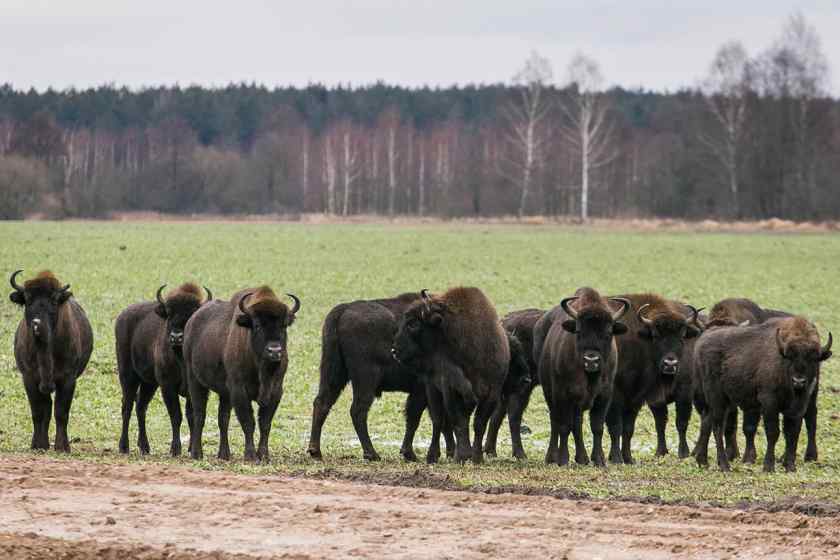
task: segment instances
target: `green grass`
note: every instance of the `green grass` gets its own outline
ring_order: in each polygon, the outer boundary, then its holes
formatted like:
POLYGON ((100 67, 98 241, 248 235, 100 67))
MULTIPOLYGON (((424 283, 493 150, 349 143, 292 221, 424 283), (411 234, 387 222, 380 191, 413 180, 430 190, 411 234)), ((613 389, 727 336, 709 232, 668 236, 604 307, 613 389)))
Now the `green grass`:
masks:
MULTIPOLYGON (((317 392, 321 321, 332 305, 344 301, 385 296, 426 287, 438 291, 457 284, 477 285, 487 292, 502 314, 525 307, 550 307, 582 285, 591 285, 606 293, 653 291, 697 305, 709 305, 727 296, 748 296, 769 307, 796 310, 840 334, 840 235, 811 235, 634 233, 551 227, 484 226, 451 224, 403 227, 379 225, 60 223, 1 223, 0 259, 4 279, 14 269, 25 268, 24 279, 47 267, 68 283, 92 320, 96 346, 86 374, 80 379, 70 425, 74 456, 100 461, 125 461, 115 451, 119 433, 120 390, 115 370, 113 320, 126 305, 152 297, 159 284, 197 280, 223 299, 240 288, 267 283, 279 290, 296 293, 304 304, 290 333, 290 362, 285 394, 275 420, 271 444, 274 459, 270 465, 248 466, 241 461, 242 435, 234 416, 230 429, 235 460, 228 464, 209 460, 197 466, 259 473, 278 472, 398 475, 419 472, 447 476, 456 485, 485 487, 515 485, 574 490, 597 496, 657 496, 666 500, 734 502, 799 497, 840 502, 840 361, 836 358, 824 364, 819 423, 820 463, 806 465, 799 459, 799 472, 768 475, 736 461, 732 474, 698 469, 692 460, 653 457, 655 433, 649 411, 642 410, 634 443, 638 465, 597 470, 593 467, 548 468, 542 461, 548 434, 547 408, 538 389, 524 419, 534 432, 524 440, 529 461, 519 464, 508 458, 510 448, 506 425, 501 432, 499 457, 482 466, 445 464, 432 467, 405 464, 399 459, 404 395, 387 394, 373 405, 369 427, 383 462, 365 464, 349 418, 350 388, 333 408, 323 434, 324 464, 311 461, 306 455, 312 400, 317 392)), ((14 364, 11 339, 22 312, 5 298, 0 305, 0 452, 28 452, 31 424, 25 394, 14 364)), ((159 396, 155 398, 148 414, 152 456, 141 461, 194 463, 188 459, 168 459, 169 421, 159 396)), ((204 453, 216 455, 215 400, 210 401, 204 453)), ((431 428, 425 416, 416 443, 418 453, 425 451, 431 428)), ((668 435, 672 451, 676 446, 672 409, 668 435)), ((132 461, 137 461, 135 425, 132 421, 132 461)), ((697 435, 698 417, 694 415, 688 436, 697 435)), ((760 432, 760 459, 764 441, 760 432)))

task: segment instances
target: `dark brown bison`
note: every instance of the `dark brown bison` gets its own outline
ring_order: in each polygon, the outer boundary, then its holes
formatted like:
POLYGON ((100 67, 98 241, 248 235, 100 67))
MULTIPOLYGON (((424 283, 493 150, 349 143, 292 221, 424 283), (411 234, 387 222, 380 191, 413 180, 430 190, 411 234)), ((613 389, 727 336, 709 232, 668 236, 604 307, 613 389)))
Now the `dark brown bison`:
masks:
MULTIPOLYGON (((634 312, 625 316, 623 321, 630 331, 617 340, 619 360, 612 401, 607 416, 607 423, 610 434, 611 446, 609 458, 611 462, 632 464, 631 443, 639 410, 646 403, 667 404, 667 400, 662 398, 661 393, 668 390, 667 386, 676 382, 679 376, 685 340, 698 336, 701 331, 696 322, 698 310, 691 306, 679 304, 654 294, 633 294, 618 296, 630 301, 634 312)), ((658 432, 664 433, 666 416, 664 420, 656 417, 658 432)))
POLYGON ((487 423, 501 396, 510 363, 510 349, 508 337, 499 320, 492 304, 479 288, 459 287, 440 295, 429 296, 424 290, 422 300, 415 302, 405 311, 394 339, 394 355, 400 362, 408 364, 428 377, 428 404, 434 427, 451 426, 454 430, 457 442, 456 459, 463 462, 471 454, 474 462, 479 463, 483 460, 482 442, 487 423), (470 447, 468 422, 473 406, 476 406, 474 424, 474 443, 470 447))
MULTIPOLYGON (((391 350, 400 319, 411 304, 421 299, 420 293, 405 293, 393 298, 354 301, 337 305, 328 314, 323 324, 319 390, 313 404, 312 423, 308 452, 313 458, 321 459, 321 433, 328 414, 349 381, 352 385, 353 397, 350 413, 365 459, 376 460, 380 458, 370 439, 367 421, 369 410, 374 400, 384 392, 395 391, 408 393, 405 408, 406 431, 400 453, 407 461, 417 460, 413 447, 413 440, 423 412, 426 407, 426 392, 424 379, 411 367, 394 360, 391 350)), ((454 445, 450 441, 448 447, 454 453, 454 445)))
POLYGON ((775 447, 779 434, 779 415, 783 415, 783 427, 786 445, 783 463, 787 471, 794 471, 796 449, 803 416, 807 410, 819 376, 820 364, 831 356, 832 336, 830 332, 825 347, 820 347, 819 335, 813 324, 800 316, 769 320, 756 326, 728 327, 710 330, 697 343, 694 354, 694 363, 706 407, 702 418, 700 435, 697 446, 696 459, 700 466, 708 466, 708 445, 710 436, 714 431, 719 468, 727 472, 730 466, 723 440, 724 423, 732 407, 738 406, 746 410, 759 410, 763 417, 767 441, 764 470, 771 473, 775 468, 775 447))
POLYGON ((184 328, 190 317, 206 302, 212 300, 212 293, 206 288, 206 301, 200 288, 192 283, 186 283, 162 297, 165 285, 158 289, 155 300, 133 304, 120 313, 115 324, 115 335, 117 366, 122 392, 122 428, 119 444, 120 453, 129 453, 128 431, 132 408, 136 400, 136 412, 138 423, 138 447, 142 455, 151 452, 146 431, 146 413, 148 405, 159 385, 170 418, 172 433, 170 453, 174 457, 181 454, 180 426, 183 421, 179 396, 187 397, 186 410, 188 425, 192 426, 192 412, 183 365, 184 328))
POLYGON ((205 421, 208 394, 211 389, 219 395, 219 421, 220 439, 218 455, 219 459, 230 459, 228 429, 231 405, 235 411, 245 437, 245 460, 269 460, 268 440, 273 418, 283 393, 283 383, 288 363, 287 328, 292 325, 300 306, 300 300, 292 294, 286 294, 294 300, 294 306, 290 310, 268 286, 237 292, 229 302, 215 300, 201 307, 188 322, 185 331, 184 355, 190 397, 194 412, 191 456, 195 459, 203 458, 202 433, 205 421), (255 425, 251 401, 257 401, 260 433, 259 445, 255 450, 254 437, 255 425))
POLYGON ((10 283, 14 290, 10 295, 10 301, 24 307, 24 316, 17 328, 14 341, 15 360, 22 377, 30 405, 33 424, 32 449, 49 449, 48 432, 52 414, 52 393, 55 392, 55 415, 56 421, 55 450, 70 452, 70 443, 67 428, 77 378, 84 372, 92 351, 93 341, 92 329, 84 311, 70 292, 70 285, 62 285, 52 272, 44 271, 20 286, 15 279, 22 271, 18 270, 11 275, 10 283))
POLYGON ((582 436, 581 414, 588 409, 593 440, 592 460, 597 467, 607 465, 601 444, 606 414, 612 398, 614 381, 619 358, 614 337, 625 334, 628 328, 618 321, 631 306, 630 300, 617 298, 605 299, 596 290, 587 287, 578 289, 573 297, 564 298, 558 305, 539 320, 534 329, 534 346, 542 348, 538 365, 540 380, 549 410, 551 423, 551 434, 545 462, 563 466, 569 463, 568 435, 574 433, 577 463, 586 465, 589 461, 582 436))
POLYGON ((508 333, 520 343, 523 362, 516 366, 516 356, 520 354, 515 347, 515 343, 511 344, 511 369, 509 379, 516 378, 511 374, 517 368, 523 372, 519 376, 520 382, 526 372, 529 384, 519 387, 517 391, 512 388, 503 392, 503 398, 497 406, 489 422, 484 450, 487 455, 496 456, 498 433, 505 416, 508 416, 512 447, 512 455, 518 459, 526 459, 526 454, 521 441, 522 417, 528 405, 532 391, 539 383, 539 377, 533 351, 533 332, 535 324, 544 314, 545 310, 533 308, 511 312, 502 319, 502 325, 508 333))
MULTIPOLYGON (((753 301, 745 298, 729 298, 717 303, 712 309, 709 316, 709 326, 736 326, 753 325, 762 323, 772 319, 790 317, 794 314, 778 310, 763 308, 753 301)), ((818 414, 818 408, 819 378, 804 418, 807 434, 807 444, 804 456, 805 461, 815 461, 818 457, 818 449, 816 437, 818 414)), ((755 437, 761 415, 755 411, 744 411, 743 428, 746 444, 742 462, 747 463, 754 463, 756 459, 755 437)), ((730 460, 738 456, 737 445, 734 435, 737 425, 737 408, 733 408, 725 428, 727 447, 730 460)))

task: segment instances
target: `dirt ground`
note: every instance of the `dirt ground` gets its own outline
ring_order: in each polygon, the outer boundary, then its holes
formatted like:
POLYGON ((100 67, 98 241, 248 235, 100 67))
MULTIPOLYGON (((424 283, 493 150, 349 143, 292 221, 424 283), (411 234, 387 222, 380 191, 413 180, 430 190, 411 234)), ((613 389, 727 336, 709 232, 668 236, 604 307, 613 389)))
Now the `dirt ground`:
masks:
POLYGON ((273 476, 249 476, 166 465, 104 464, 31 455, 4 455, 0 457, 0 558, 120 559, 173 560, 270 557, 295 559, 374 558, 663 558, 677 556, 697 558, 837 558, 840 553, 840 517, 817 517, 791 513, 761 513, 702 507, 649 505, 625 502, 579 501, 511 494, 496 495, 273 476))

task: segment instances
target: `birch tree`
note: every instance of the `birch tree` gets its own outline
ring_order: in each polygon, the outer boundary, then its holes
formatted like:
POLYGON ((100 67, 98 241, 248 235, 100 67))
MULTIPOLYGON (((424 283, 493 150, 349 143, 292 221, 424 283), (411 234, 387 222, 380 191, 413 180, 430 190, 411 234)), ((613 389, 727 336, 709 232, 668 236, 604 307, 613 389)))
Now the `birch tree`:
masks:
POLYGON ((591 173, 595 170, 608 164, 619 155, 613 145, 613 127, 608 118, 610 108, 607 98, 602 92, 603 78, 598 64, 594 59, 578 53, 569 64, 567 72, 568 86, 571 90, 567 101, 560 105, 569 123, 562 127, 560 131, 563 136, 580 155, 581 170, 580 203, 580 219, 585 222, 589 216, 589 197, 591 173))
POLYGON ((707 107, 713 118, 716 131, 710 134, 701 133, 699 138, 709 149, 725 170, 731 201, 732 216, 738 219, 741 215, 739 189, 739 168, 748 110, 748 97, 750 90, 750 62, 746 51, 740 42, 733 41, 723 45, 718 51, 709 69, 709 73, 702 86, 707 107))
POLYGON ((519 187, 519 203, 516 216, 522 218, 532 186, 535 169, 543 162, 545 141, 543 124, 549 112, 550 105, 544 88, 554 79, 550 63, 533 50, 521 70, 512 79, 517 91, 516 97, 505 108, 504 113, 509 129, 507 139, 511 146, 511 152, 506 159, 505 166, 501 167, 503 174, 519 187))
POLYGON ((343 154, 343 179, 344 195, 342 211, 342 215, 347 216, 349 213, 349 208, 353 185, 355 181, 361 173, 361 167, 358 160, 359 150, 353 138, 352 127, 348 122, 343 128, 342 138, 343 154))

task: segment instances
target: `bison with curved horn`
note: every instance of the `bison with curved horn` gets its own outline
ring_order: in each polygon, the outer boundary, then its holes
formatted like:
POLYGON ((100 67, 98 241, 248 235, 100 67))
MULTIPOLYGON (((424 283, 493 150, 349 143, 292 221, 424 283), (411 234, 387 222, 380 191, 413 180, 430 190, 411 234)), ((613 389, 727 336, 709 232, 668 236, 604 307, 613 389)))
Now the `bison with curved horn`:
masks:
POLYGON ((20 286, 15 279, 23 270, 17 270, 10 276, 10 284, 14 290, 10 295, 10 301, 24 308, 24 314, 15 333, 14 352, 17 366, 22 376, 31 411, 34 430, 31 443, 32 449, 49 449, 48 433, 53 409, 52 394, 55 393, 56 432, 54 446, 57 451, 70 452, 70 443, 67 428, 77 378, 83 374, 92 352, 93 336, 91 326, 83 309, 74 298, 69 285, 62 285, 52 272, 44 271, 20 286))
POLYGON ((292 294, 286 294, 295 302, 291 308, 279 300, 271 288, 264 286, 236 292, 230 302, 216 300, 198 310, 188 322, 185 331, 184 356, 187 373, 188 386, 194 414, 191 455, 195 460, 203 457, 202 434, 205 421, 208 396, 210 389, 219 395, 219 408, 218 413, 220 436, 218 458, 226 460, 230 458, 228 431, 231 406, 234 409, 245 436, 244 458, 248 461, 269 461, 268 440, 272 421, 283 394, 283 384, 288 365, 287 329, 292 325, 301 306, 300 300, 292 294), (257 401, 260 436, 258 447, 254 446, 255 425, 252 404, 257 401))
POLYGON ((192 410, 187 387, 183 358, 184 330, 187 322, 200 307, 213 299, 211 291, 204 286, 206 297, 195 283, 186 283, 163 296, 166 285, 160 286, 156 293, 155 300, 142 302, 131 305, 121 312, 115 323, 115 333, 117 368, 122 391, 122 427, 118 450, 122 453, 129 453, 129 441, 128 432, 132 409, 135 405, 138 424, 138 447, 141 454, 150 453, 150 447, 146 430, 146 409, 159 386, 170 419, 172 434, 170 453, 174 457, 181 454, 180 427, 182 423, 180 396, 186 397, 186 411, 188 426, 192 426, 192 410))

